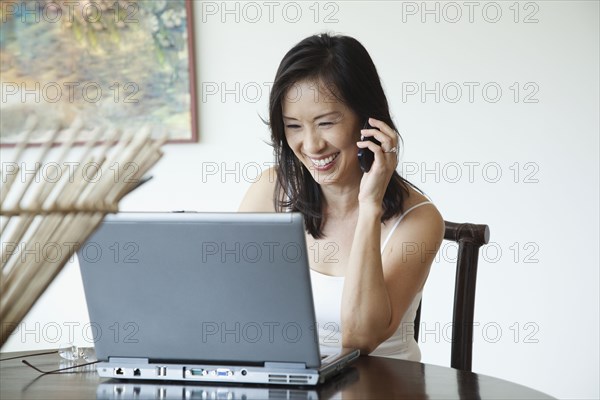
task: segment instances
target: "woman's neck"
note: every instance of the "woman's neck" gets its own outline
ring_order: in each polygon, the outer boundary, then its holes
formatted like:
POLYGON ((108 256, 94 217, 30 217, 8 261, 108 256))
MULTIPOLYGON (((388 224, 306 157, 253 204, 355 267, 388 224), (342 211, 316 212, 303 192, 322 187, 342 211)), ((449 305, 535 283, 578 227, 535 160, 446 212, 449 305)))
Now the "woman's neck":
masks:
POLYGON ((356 215, 359 205, 358 200, 359 186, 356 185, 344 188, 333 185, 322 186, 324 212, 324 216, 329 219, 341 219, 350 218, 356 215))

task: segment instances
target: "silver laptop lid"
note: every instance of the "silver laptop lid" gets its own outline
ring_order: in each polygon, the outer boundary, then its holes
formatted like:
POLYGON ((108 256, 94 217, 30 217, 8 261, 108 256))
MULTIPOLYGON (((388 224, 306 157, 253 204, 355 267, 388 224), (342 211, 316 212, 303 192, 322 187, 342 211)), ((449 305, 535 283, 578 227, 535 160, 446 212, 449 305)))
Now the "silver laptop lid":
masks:
POLYGON ((106 218, 99 228, 77 252, 97 355, 100 360, 107 360, 111 357, 147 358, 151 361, 173 361, 229 363, 302 363, 311 368, 320 366, 320 360, 302 215, 294 213, 120 213, 106 218))

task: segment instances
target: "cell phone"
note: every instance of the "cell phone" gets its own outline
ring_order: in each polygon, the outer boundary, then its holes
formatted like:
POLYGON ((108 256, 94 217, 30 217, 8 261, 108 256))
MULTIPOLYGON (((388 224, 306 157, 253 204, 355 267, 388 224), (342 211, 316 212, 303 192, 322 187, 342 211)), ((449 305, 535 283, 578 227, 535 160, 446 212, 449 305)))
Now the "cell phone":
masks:
MULTIPOLYGON (((370 149, 366 148, 359 148, 358 153, 358 157, 359 163, 361 170, 365 173, 369 172, 374 161, 374 153, 370 149)), ((378 140, 373 137, 365 137, 361 135, 361 141, 368 140, 373 142, 380 146, 382 144, 378 140)), ((379 129, 374 127, 369 124, 367 119, 362 129, 379 129)))

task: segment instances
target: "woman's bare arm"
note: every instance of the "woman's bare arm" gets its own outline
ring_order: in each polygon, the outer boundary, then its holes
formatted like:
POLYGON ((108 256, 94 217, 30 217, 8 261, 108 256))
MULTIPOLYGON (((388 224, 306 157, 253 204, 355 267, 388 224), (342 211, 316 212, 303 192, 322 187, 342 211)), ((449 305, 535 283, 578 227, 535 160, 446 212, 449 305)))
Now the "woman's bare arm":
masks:
POLYGON ((431 265, 443 238, 444 224, 442 217, 433 205, 425 205, 414 210, 406 216, 393 234, 382 257, 380 248, 381 224, 379 220, 381 210, 367 207, 361 208, 350 255, 342 299, 342 339, 344 347, 360 348, 362 353, 367 355, 396 331, 402 318, 415 296, 422 288, 428 275, 431 265))
POLYGON ((271 167, 263 172, 257 181, 253 183, 247 191, 239 207, 238 212, 275 212, 273 201, 273 195, 276 184, 276 175, 275 168, 271 167))

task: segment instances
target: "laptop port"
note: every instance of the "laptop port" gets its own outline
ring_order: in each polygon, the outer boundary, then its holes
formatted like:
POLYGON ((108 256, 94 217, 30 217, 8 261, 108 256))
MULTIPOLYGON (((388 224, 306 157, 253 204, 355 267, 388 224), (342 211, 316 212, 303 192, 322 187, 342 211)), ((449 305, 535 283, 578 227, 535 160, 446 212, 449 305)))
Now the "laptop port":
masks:
POLYGON ((114 371, 116 375, 123 375, 124 373, 123 369, 121 368, 116 368, 115 371, 114 371))
POLYGON ((200 368, 193 368, 189 369, 189 371, 192 376, 201 376, 206 375, 205 370, 200 368))
POLYGON ((218 368, 215 372, 214 370, 215 375, 219 377, 233 376, 233 372, 231 370, 223 368, 218 368))
POLYGON ((141 372, 139 368, 137 368, 133 370, 133 375, 136 376, 141 376, 141 372))

